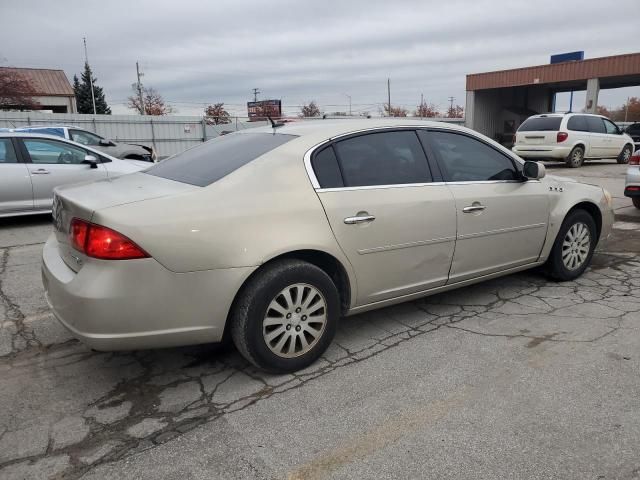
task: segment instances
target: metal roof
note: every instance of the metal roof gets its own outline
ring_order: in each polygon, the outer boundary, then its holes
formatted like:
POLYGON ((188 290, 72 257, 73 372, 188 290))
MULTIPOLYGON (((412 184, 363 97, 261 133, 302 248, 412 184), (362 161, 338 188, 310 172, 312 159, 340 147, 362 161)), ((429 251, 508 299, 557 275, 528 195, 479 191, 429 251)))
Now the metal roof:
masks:
POLYGON ((506 70, 466 75, 466 90, 471 91, 507 87, 541 84, 561 84, 565 82, 585 82, 591 78, 607 78, 612 79, 612 86, 631 84, 638 84, 639 78, 630 79, 626 77, 635 76, 640 76, 640 53, 634 53, 621 55, 589 59, 585 60, 535 66, 506 70), (611 77, 616 77, 621 80, 617 81, 611 77))
POLYGON ((74 91, 63 70, 26 68, 0 67, 0 72, 14 72, 23 76, 33 87, 37 96, 74 96, 74 91))

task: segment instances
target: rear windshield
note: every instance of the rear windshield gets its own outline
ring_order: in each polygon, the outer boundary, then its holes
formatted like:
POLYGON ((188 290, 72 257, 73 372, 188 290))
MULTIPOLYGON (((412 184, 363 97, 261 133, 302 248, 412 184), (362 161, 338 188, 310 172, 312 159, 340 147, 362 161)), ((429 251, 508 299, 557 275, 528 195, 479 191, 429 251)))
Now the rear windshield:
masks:
POLYGON ((518 131, 554 131, 559 130, 562 119, 562 117, 533 117, 526 120, 522 123, 518 129, 518 131))
POLYGON ((253 160, 295 138, 297 138, 293 135, 264 133, 249 133, 247 134, 232 134, 218 137, 159 163, 144 171, 144 173, 197 186, 206 186, 220 179, 253 160))

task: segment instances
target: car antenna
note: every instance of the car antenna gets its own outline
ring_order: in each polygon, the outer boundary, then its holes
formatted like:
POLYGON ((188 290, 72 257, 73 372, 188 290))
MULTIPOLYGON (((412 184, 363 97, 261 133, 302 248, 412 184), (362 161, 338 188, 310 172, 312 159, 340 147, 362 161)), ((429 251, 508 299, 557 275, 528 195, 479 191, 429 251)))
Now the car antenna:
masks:
POLYGON ((276 122, 270 117, 272 116, 267 116, 267 117, 269 120, 274 131, 274 133, 276 128, 286 125, 282 122, 276 122))

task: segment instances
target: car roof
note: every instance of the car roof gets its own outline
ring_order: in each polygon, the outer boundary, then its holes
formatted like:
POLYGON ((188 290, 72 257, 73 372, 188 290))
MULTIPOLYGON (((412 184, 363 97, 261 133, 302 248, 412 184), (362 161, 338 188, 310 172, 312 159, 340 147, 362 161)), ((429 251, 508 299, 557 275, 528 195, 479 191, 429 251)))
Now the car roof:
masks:
MULTIPOLYGON (((462 131, 469 131, 465 128, 451 123, 403 118, 373 118, 367 119, 324 120, 322 119, 304 120, 287 123, 275 129, 275 133, 302 136, 331 138, 347 134, 359 132, 364 130, 400 127, 444 128, 462 131)), ((274 129, 268 125, 263 127, 252 128, 236 132, 241 134, 250 133, 274 133, 274 129)))

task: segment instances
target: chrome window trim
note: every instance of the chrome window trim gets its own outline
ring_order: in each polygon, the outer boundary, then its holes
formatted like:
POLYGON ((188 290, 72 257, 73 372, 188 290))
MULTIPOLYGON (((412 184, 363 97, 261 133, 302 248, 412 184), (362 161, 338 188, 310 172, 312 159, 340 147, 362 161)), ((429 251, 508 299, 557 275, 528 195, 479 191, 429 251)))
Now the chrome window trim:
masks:
MULTIPOLYGON (((354 130, 331 137, 309 148, 305 153, 303 158, 305 169, 313 187, 318 192, 329 192, 351 190, 380 189, 383 188, 398 188, 422 186, 435 185, 439 186, 448 184, 453 185, 478 184, 505 183, 522 183, 518 180, 498 180, 476 181, 446 182, 435 182, 403 184, 375 185, 368 186, 346 187, 322 188, 317 179, 311 163, 311 158, 315 151, 327 145, 340 138, 360 133, 374 133, 379 131, 404 129, 421 130, 421 129, 449 131, 459 133, 473 137, 486 144, 485 141, 472 131, 462 131, 457 128, 449 128, 445 125, 442 126, 398 125, 392 126, 385 126, 354 130)), ((506 149, 501 153, 506 155, 519 164, 523 165, 524 161, 510 150, 506 149)), ((486 145, 492 148, 496 148, 490 145, 486 145)))

